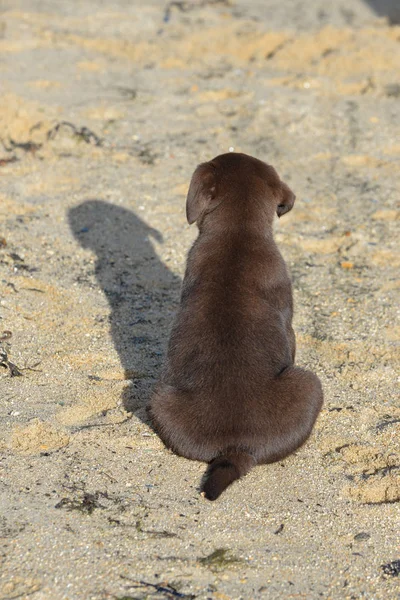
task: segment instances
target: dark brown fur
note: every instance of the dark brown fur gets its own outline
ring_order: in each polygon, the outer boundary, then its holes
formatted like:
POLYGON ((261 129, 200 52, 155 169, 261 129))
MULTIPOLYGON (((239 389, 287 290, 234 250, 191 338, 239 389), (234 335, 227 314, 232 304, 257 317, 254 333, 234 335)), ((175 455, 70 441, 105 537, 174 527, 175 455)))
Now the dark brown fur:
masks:
POLYGON ((272 226, 275 213, 279 216, 291 210, 296 197, 271 166, 244 154, 228 153, 200 165, 193 174, 187 199, 187 216, 189 223, 197 222, 200 234, 189 252, 182 289, 181 304, 172 330, 165 367, 150 403, 149 412, 155 428, 168 448, 184 457, 209 463, 202 489, 208 499, 214 500, 235 480, 246 474, 254 465, 281 460, 301 446, 309 436, 323 401, 321 383, 313 373, 294 366, 295 338, 291 323, 293 311, 291 283, 284 261, 273 239, 272 226))

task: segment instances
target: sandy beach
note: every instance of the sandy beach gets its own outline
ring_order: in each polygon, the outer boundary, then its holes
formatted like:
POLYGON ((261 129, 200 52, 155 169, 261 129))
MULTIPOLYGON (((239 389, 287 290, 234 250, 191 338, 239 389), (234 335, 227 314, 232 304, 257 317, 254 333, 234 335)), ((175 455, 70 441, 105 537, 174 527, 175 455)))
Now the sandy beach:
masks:
POLYGON ((153 598, 207 600, 348 599, 399 600, 399 506, 400 494, 399 318, 400 18, 392 2, 278 0, 107 1, 3 0, 0 5, 0 600, 128 600, 153 598), (293 211, 275 223, 275 236, 293 278, 298 365, 314 370, 323 383, 325 403, 309 442, 285 461, 256 468, 211 504, 198 493, 205 465, 183 459, 166 450, 147 422, 145 407, 160 370, 176 308, 187 252, 197 233, 185 220, 185 197, 195 165, 232 148, 270 162, 298 196, 293 211))

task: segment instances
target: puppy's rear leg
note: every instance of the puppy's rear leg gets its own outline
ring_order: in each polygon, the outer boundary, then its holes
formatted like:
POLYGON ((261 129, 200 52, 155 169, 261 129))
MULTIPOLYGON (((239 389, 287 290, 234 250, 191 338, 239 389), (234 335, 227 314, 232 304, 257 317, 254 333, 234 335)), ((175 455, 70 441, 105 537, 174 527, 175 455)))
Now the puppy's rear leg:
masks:
POLYGON ((287 327, 287 333, 290 351, 291 353, 291 357, 294 364, 295 359, 296 349, 296 340, 294 331, 290 323, 287 327))
POLYGON ((296 367, 289 367, 278 377, 274 381, 273 389, 274 399, 274 414, 272 420, 270 414, 267 418, 269 422, 267 428, 267 442, 257 462, 273 462, 284 458, 296 450, 307 440, 310 435, 323 403, 323 394, 321 384, 317 376, 313 372, 296 367))

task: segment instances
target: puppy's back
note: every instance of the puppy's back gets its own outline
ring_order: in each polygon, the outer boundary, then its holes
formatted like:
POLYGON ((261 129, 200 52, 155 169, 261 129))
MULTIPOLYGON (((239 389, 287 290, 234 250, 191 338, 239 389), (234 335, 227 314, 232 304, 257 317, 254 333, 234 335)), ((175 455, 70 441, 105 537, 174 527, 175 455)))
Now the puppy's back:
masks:
POLYGON ((173 383, 180 389, 188 389, 188 381, 193 392, 204 391, 204 385, 210 385, 214 391, 220 388, 222 392, 240 383, 243 392, 255 383, 265 386, 265 382, 291 363, 291 355, 284 324, 285 320, 290 321, 292 311, 291 284, 282 258, 273 242, 260 235, 258 239, 241 233, 230 239, 214 243, 211 251, 209 241, 200 237, 193 247, 188 258, 187 273, 183 282, 181 307, 172 332, 167 361, 172 365, 173 383))

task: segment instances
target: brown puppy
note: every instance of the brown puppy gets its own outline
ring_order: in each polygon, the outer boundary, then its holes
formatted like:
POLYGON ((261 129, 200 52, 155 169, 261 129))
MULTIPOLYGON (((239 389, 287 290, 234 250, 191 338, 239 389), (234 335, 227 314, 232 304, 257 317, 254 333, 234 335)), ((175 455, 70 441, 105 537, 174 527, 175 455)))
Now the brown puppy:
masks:
POLYGON ((244 154, 228 153, 198 166, 192 178, 187 198, 187 219, 190 224, 197 222, 199 235, 189 253, 179 309, 171 334, 165 367, 149 406, 149 411, 154 427, 168 448, 184 457, 209 463, 202 489, 207 499, 214 500, 235 480, 246 474, 254 465, 281 460, 304 443, 309 436, 324 399, 320 382, 313 373, 293 366, 295 355, 295 338, 291 323, 293 310, 291 284, 284 261, 273 239, 272 226, 275 212, 279 217, 293 208, 295 196, 271 166, 244 154))

